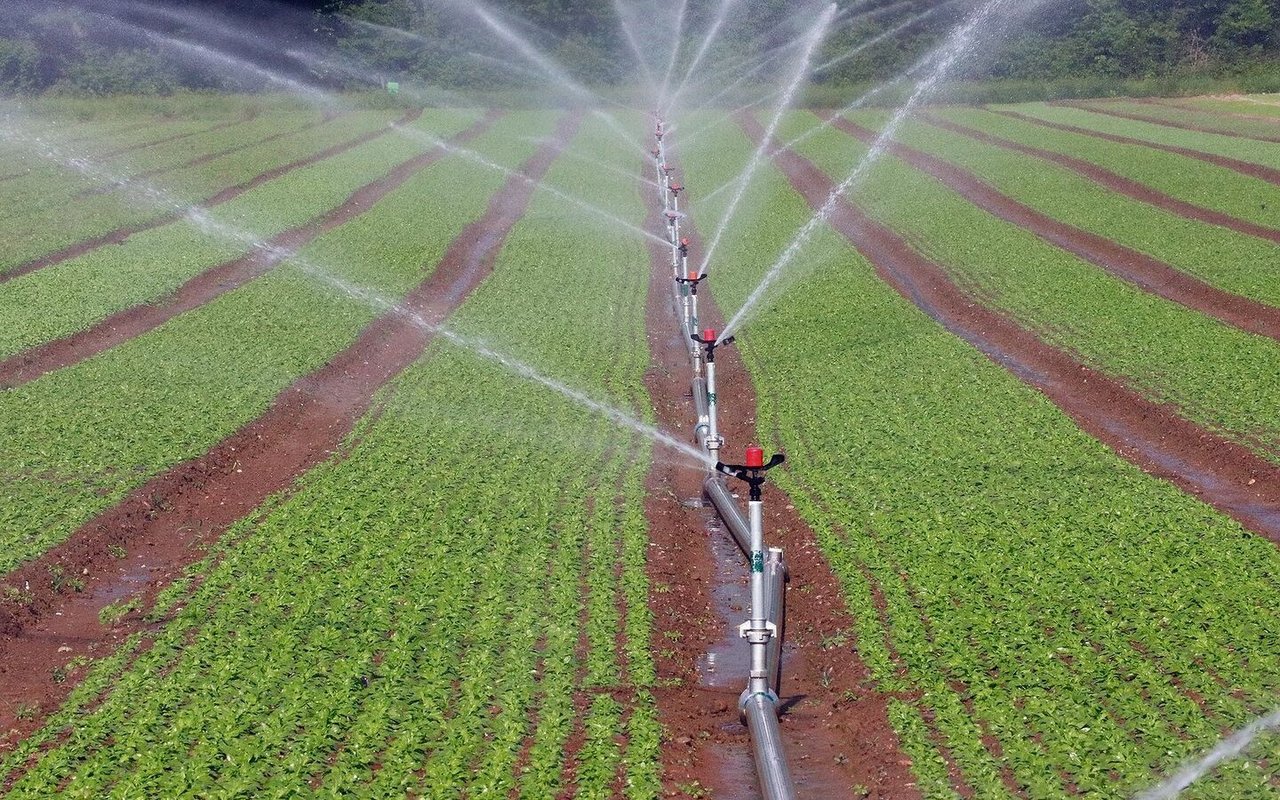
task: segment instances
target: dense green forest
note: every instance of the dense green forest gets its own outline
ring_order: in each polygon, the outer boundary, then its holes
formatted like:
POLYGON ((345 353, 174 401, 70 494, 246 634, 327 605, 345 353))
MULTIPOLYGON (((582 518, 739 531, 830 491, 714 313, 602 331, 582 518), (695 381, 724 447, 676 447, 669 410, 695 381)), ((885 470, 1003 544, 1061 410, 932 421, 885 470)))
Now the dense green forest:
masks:
MULTIPOLYGON (((14 0, 0 16, 0 93, 165 93, 179 88, 243 90, 270 88, 282 79, 330 89, 380 86, 387 80, 465 90, 520 87, 547 80, 475 14, 475 4, 451 0, 322 0, 275 4, 263 2, 67 2, 14 0)), ((967 61, 958 77, 972 81, 1090 81, 1104 87, 1119 79, 1184 79, 1199 76, 1273 76, 1280 72, 1280 0, 1018 0, 1008 5, 1018 16, 996 46, 983 48, 984 58, 967 61)), ((665 65, 674 39, 674 2, 594 0, 490 0, 497 17, 584 83, 595 86, 635 86, 643 77, 637 50, 653 65, 665 65)), ((814 77, 820 87, 858 86, 900 74, 986 0, 840 0, 840 12, 818 63, 835 62, 814 77), (839 61, 839 57, 879 37, 883 39, 839 61)), ((700 69, 731 77, 795 39, 814 17, 790 0, 737 0, 700 69)), ((721 5, 721 0, 690 0, 678 61, 689 64, 721 5)), ((749 77, 758 86, 787 67, 783 52, 749 77)))

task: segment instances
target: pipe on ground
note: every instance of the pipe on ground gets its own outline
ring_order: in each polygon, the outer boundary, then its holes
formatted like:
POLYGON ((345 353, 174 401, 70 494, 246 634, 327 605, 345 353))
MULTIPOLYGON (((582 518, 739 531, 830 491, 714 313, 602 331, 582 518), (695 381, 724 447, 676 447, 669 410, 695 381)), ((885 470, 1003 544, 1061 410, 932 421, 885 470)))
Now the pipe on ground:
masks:
POLYGON ((710 432, 709 421, 709 408, 705 378, 695 377, 691 384, 691 392, 697 421, 694 431, 695 444, 702 445, 710 432))
POLYGON ((730 534, 746 558, 750 560, 750 527, 740 507, 734 501, 730 491, 722 478, 715 474, 709 474, 704 482, 704 491, 723 520, 730 534))
POLYGON ((778 627, 769 642, 766 662, 769 675, 769 686, 776 693, 781 694, 781 678, 782 646, 785 634, 785 596, 787 577, 787 571, 782 548, 770 548, 767 553, 765 567, 767 617, 778 627))
POLYGON ((796 796, 793 782, 785 757, 775 703, 768 695, 759 694, 748 697, 743 703, 741 711, 750 733, 761 791, 764 800, 795 800, 796 796))

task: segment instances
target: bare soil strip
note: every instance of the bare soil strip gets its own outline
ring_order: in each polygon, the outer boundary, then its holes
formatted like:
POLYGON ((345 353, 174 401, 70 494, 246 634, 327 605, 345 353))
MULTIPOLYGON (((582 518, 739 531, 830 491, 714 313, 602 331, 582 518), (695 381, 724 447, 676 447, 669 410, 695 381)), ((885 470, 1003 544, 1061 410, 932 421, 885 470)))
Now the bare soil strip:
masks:
POLYGON ((1084 135, 1121 144, 1135 145, 1180 155, 1227 169, 1280 186, 1280 170, 1249 162, 1188 148, 1158 143, 1147 140, 1112 134, 1087 128, 1044 120, 1036 117, 1009 110, 987 107, 983 107, 988 111, 1021 121, 1060 131, 1084 135))
POLYGON ((53 683, 50 671, 79 655, 103 656, 130 631, 127 625, 109 632, 97 619, 106 604, 137 596, 151 596, 203 555, 203 549, 272 496, 290 490, 297 478, 335 454, 381 388, 417 360, 434 337, 430 327, 442 323, 487 276, 510 231, 525 212, 536 188, 526 177, 540 180, 583 119, 581 113, 566 115, 553 135, 494 196, 484 217, 468 225, 452 243, 436 268, 395 307, 366 326, 352 345, 279 394, 270 409, 201 456, 171 467, 83 526, 64 543, 5 577, 6 586, 29 586, 29 603, 0 606, 0 727, 30 732, 40 719, 17 721, 14 710, 33 703, 45 714, 58 706, 73 686, 53 683), (51 567, 83 578, 84 590, 74 594, 54 590, 49 579, 51 567), (110 554, 113 548, 124 548, 127 557, 118 560, 110 554))
MULTIPOLYGON (((1085 431, 1149 473, 1169 481, 1239 521, 1244 527, 1280 544, 1280 468, 1240 444, 1225 439, 1186 419, 1172 406, 1151 401, 1113 377, 1087 366, 1007 317, 987 307, 956 284, 943 267, 915 250, 900 236, 841 197, 830 214, 829 224, 862 254, 885 282, 953 333, 966 340, 1024 382, 1042 392, 1085 431)), ((804 157, 786 149, 775 160, 797 190, 815 210, 825 205, 837 184, 804 157)), ((765 133, 757 121, 741 115, 738 122, 755 142, 765 133)))
POLYGON ((1163 118, 1122 111, 1108 108, 1102 105, 1079 101, 1051 101, 1049 105, 1056 105, 1076 108, 1095 113, 1168 127, 1196 132, 1271 143, 1280 143, 1280 137, 1271 137, 1250 135, 1234 131, 1211 128, 1186 122, 1179 122, 1163 118))
POLYGON ((1280 244, 1280 229, 1264 226, 1220 212, 1180 200, 1143 184, 1087 161, 1064 154, 1023 144, 948 120, 930 112, 925 112, 920 116, 930 124, 984 143, 1025 154, 1060 165, 1112 191, 1187 218, 1215 225, 1280 244))
MULTIPOLYGON (((812 533, 784 493, 771 485, 765 504, 768 542, 785 548, 793 587, 788 592, 781 727, 789 763, 801 797, 916 798, 920 796, 887 714, 888 697, 870 687, 870 671, 848 647, 824 647, 824 638, 853 628, 842 590, 812 533), (865 787, 866 794, 855 794, 854 786, 865 787)), ((664 783, 670 788, 695 781, 723 797, 727 775, 751 768, 750 741, 736 711, 740 687, 725 689, 700 686, 696 661, 729 634, 740 619, 722 620, 711 595, 719 573, 705 531, 705 511, 679 501, 702 497, 702 471, 668 462, 655 462, 649 474, 646 511, 653 543, 648 570, 655 590, 650 596, 655 615, 655 651, 675 650, 675 658, 658 657, 659 679, 679 679, 679 686, 657 689, 660 719, 671 734, 663 742, 664 783), (683 634, 677 642, 660 636, 659 630, 675 628, 683 634)), ((660 244, 650 243, 651 271, 646 322, 652 362, 645 379, 661 428, 690 433, 694 422, 687 343, 681 341, 672 303, 670 249, 660 244)), ((750 375, 735 348, 725 347, 717 353, 722 432, 727 441, 726 458, 730 460, 757 437, 755 391, 750 375)), ((700 294, 700 324, 720 328, 724 319, 705 287, 700 294)), ((652 188, 643 183, 640 189, 648 202, 650 231, 666 228, 652 188)), ((695 254, 704 246, 687 218, 681 228, 695 254)))
MULTIPOLYGON (((447 155, 447 149, 435 147, 398 165, 387 174, 353 192, 342 204, 301 226, 282 232, 268 241, 266 248, 256 248, 244 255, 209 269, 192 278, 160 302, 133 306, 107 317, 86 330, 35 347, 0 362, 0 386, 16 387, 37 379, 47 373, 76 364, 155 329, 178 315, 195 309, 271 271, 313 240, 367 210, 414 175, 447 155)), ((497 118, 498 112, 490 111, 478 122, 451 140, 455 144, 464 144, 487 130, 497 118)))
MULTIPOLYGON (((1212 317, 1247 332, 1280 340, 1280 309, 1212 286, 1157 259, 1093 233, 1056 220, 1003 194, 966 170, 922 151, 891 141, 888 150, 912 166, 934 177, 984 211, 1024 229, 1052 245, 1073 254, 1150 293, 1212 317)), ((868 144, 875 142, 879 134, 842 117, 833 117, 833 126, 868 144)))
MULTIPOLYGON (((237 185, 222 190, 192 206, 198 209, 207 209, 228 202, 253 189, 288 173, 333 157, 388 134, 395 127, 409 124, 422 115, 424 109, 411 109, 389 127, 367 132, 351 139, 281 166, 273 168, 237 185)), ((177 221, 185 215, 181 212, 173 212, 160 215, 144 222, 115 229, 104 234, 75 243, 25 263, 0 272, 0 284, 30 273, 80 256, 110 244, 119 244, 133 235, 177 221)))

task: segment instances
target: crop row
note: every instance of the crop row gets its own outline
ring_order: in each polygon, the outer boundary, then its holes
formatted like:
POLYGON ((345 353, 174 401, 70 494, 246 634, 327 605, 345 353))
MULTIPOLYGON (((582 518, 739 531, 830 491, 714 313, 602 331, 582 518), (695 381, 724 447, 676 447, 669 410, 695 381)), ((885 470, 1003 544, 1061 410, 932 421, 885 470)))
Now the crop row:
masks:
MULTIPOLYGON (((1274 340, 1242 332, 1136 287, 977 208, 930 177, 887 155, 876 162, 856 191, 855 199, 874 217, 908 236, 913 246, 938 261, 993 306, 1041 332, 1046 339, 1079 354, 1085 362, 1124 379, 1156 401, 1175 403, 1188 416, 1274 459, 1280 451, 1280 348, 1274 340)), ((867 153, 867 147, 842 134, 827 129, 796 148, 838 181, 867 153)), ((817 123, 813 116, 792 121, 797 126, 817 123)))
POLYGON ((1079 103, 1079 107, 1089 109, 1098 113, 1130 116, 1162 125, 1191 128, 1224 135, 1258 139, 1264 141, 1280 141, 1280 133, 1273 122, 1265 120, 1253 120, 1240 117, 1232 117, 1210 111, 1199 111, 1192 107, 1172 107, 1155 102, 1119 100, 1099 100, 1079 103))
POLYGON ((416 127, 390 141, 376 140, 263 185, 219 207, 131 237, 120 246, 100 248, 78 258, 37 271, 0 286, 0 312, 15 322, 15 328, 0 340, 0 355, 7 355, 80 331, 117 311, 166 296, 193 277, 218 264, 244 256, 283 231, 311 224, 342 204, 358 187, 380 180, 400 164, 432 148, 430 141, 412 141, 411 132, 444 137, 475 121, 470 114, 441 115, 428 127, 416 127))
POLYGON ((308 157, 339 144, 384 127, 393 117, 383 112, 363 112, 342 117, 320 126, 278 139, 201 164, 167 173, 159 178, 123 185, 112 191, 80 195, 68 200, 66 208, 76 213, 58 214, 56 208, 46 213, 29 214, 5 221, 3 236, 13 243, 0 262, 0 270, 21 265, 70 245, 120 228, 139 225, 208 199, 225 189, 248 181, 258 175, 308 157))
MULTIPOLYGON (((1004 107, 1009 110, 1038 119, 1171 146, 1187 148, 1280 169, 1280 154, 1272 147, 1261 147, 1258 142, 1211 134, 1172 128, 1152 123, 1110 117, 1076 108, 1032 104, 1004 107)), ((1140 148, 1129 152, 1130 158, 1121 157, 1103 164, 1110 169, 1125 174, 1126 165, 1143 164, 1153 155, 1150 149, 1140 148)), ((1178 181, 1177 177, 1166 172, 1138 167, 1149 174, 1151 185, 1174 194, 1161 181, 1178 181)), ((1056 134, 1043 127, 1036 127, 1045 138, 1043 146, 1053 149, 1056 134)), ((1081 157, 1092 158, 1083 140, 1078 149, 1070 151, 1081 157)))
MULTIPOLYGON (((1130 465, 1082 432, 1048 401, 943 329, 880 281, 864 259, 830 231, 823 231, 800 254, 798 271, 741 332, 741 346, 758 388, 760 431, 773 431, 790 457, 779 481, 818 535, 856 621, 847 635, 883 690, 897 695, 889 713, 928 797, 955 796, 947 758, 980 797, 1010 796, 1005 777, 1029 797, 1125 797, 1276 701, 1280 664, 1269 641, 1277 619, 1268 597, 1280 586, 1280 557, 1275 548, 1197 501, 1130 465)), ((714 270, 716 299, 732 314, 811 212, 776 172, 770 171, 749 194, 746 208, 769 208, 768 215, 748 215, 731 226, 714 270)), ((741 169, 750 147, 733 126, 721 126, 682 153, 690 186, 719 186, 741 169)), ((904 194, 918 200, 919 231, 938 213, 927 187, 894 169, 892 192, 874 175, 856 199, 904 194)), ((1236 770, 1205 792, 1210 797, 1269 797, 1268 775, 1236 770)), ((720 200, 700 206, 693 196, 694 214, 707 229, 724 207, 720 200)), ((990 237, 965 252, 971 262, 1000 242, 990 237)))
MULTIPOLYGON (((1233 232, 1225 228, 1187 218, 1123 196, 1064 167, 932 126, 908 123, 896 137, 901 142, 961 165, 1013 198, 1052 217, 1153 256, 1178 269, 1228 291, 1280 306, 1280 279, 1264 267, 1276 257, 1277 243, 1233 232)), ((1231 197, 1260 197, 1274 192, 1276 187, 1222 169, 1183 159, 1182 172, 1197 173, 1201 187, 1216 180, 1231 197)), ((1033 146, 1025 124, 992 114, 969 120, 982 125, 979 131, 1033 146), (1010 134, 1015 127, 1024 135, 1016 138, 1010 134)), ((859 121, 868 126, 879 125, 879 121, 860 116, 859 121)))
POLYGON ((50 148, 54 152, 28 156, 34 164, 29 174, 8 181, 4 188, 6 197, 12 197, 14 205, 8 207, 0 218, 8 225, 15 219, 45 216, 51 209, 87 194, 107 192, 114 188, 113 182, 123 182, 144 174, 173 170, 201 156, 210 156, 242 144, 253 145, 260 140, 296 131, 319 120, 318 116, 302 120, 291 114, 271 113, 249 120, 233 118, 212 126, 207 122, 189 133, 157 137, 155 143, 112 156, 110 149, 99 154, 79 143, 50 148), (88 161, 101 168, 102 174, 96 174, 71 167, 51 156, 55 153, 66 158, 88 161))
MULTIPOLYGON (((643 486, 649 447, 553 392, 461 347, 438 340, 418 363, 384 389, 373 414, 349 437, 343 457, 311 471, 294 494, 240 524, 164 603, 176 609, 149 646, 97 664, 68 705, 0 769, 15 781, 10 796, 132 794, 451 796, 489 793, 534 798, 556 796, 573 781, 576 797, 657 796, 659 731, 652 707, 643 486), (21 768, 41 746, 47 748, 30 769, 21 768)), ((638 242, 598 232, 589 221, 564 214, 559 199, 543 192, 511 235, 493 273, 450 323, 605 401, 644 415, 643 305, 619 300, 644 294, 643 248, 638 242)), ((547 178, 550 183, 578 186, 638 218, 643 212, 631 182, 601 178, 592 167, 562 159, 547 178)), ((633 156, 601 123, 588 121, 574 146, 621 162, 633 156)))
MULTIPOLYGON (((369 286, 395 299, 419 282, 467 222, 479 216, 505 176, 458 156, 440 162, 403 185, 368 212, 322 236, 300 251, 299 259, 157 329, 87 361, 0 395, 0 528, 4 536, 0 573, 42 552, 161 469, 200 454, 262 412, 278 392, 349 344, 376 312, 364 302, 336 291, 310 277, 298 262, 330 269, 333 278, 369 286)), ((490 159, 514 168, 535 149, 515 134, 550 130, 551 114, 516 114, 473 144, 490 159)), ((348 184, 330 192, 338 196, 351 189, 348 184)), ((323 173, 307 179, 322 184, 323 173)))

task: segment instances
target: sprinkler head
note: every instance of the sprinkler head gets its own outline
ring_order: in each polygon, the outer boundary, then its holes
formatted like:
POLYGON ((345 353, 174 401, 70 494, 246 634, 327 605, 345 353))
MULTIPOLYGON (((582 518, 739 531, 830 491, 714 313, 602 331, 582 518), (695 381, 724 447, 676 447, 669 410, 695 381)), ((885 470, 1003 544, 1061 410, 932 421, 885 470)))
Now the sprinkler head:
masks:
POLYGON ((676 182, 672 182, 669 187, 670 191, 677 196, 685 189, 680 183, 676 182))
POLYGON ((764 462, 762 449, 757 446, 747 447, 746 456, 746 463, 739 465, 716 462, 716 471, 735 477, 747 483, 750 489, 749 496, 751 501, 760 501, 762 497, 762 487, 765 480, 765 472, 783 463, 786 459, 783 454, 774 454, 768 462, 764 462))

